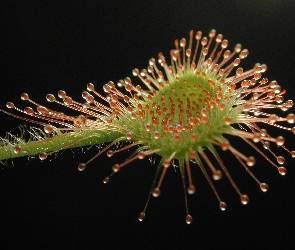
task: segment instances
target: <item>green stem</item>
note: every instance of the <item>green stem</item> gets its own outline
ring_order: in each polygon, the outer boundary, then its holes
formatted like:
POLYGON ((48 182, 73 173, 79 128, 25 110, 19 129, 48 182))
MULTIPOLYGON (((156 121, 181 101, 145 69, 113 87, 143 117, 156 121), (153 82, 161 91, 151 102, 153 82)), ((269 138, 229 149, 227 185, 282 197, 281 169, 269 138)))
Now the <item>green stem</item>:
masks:
POLYGON ((110 131, 92 130, 83 130, 85 131, 80 131, 61 133, 57 135, 40 140, 17 143, 8 142, 8 139, 2 139, 3 143, 7 140, 7 144, 0 147, 0 160, 2 160, 20 157, 37 155, 42 152, 50 153, 51 152, 56 152, 60 150, 79 147, 95 145, 107 142, 110 142, 122 136, 122 134, 117 132, 110 131), (21 147, 21 151, 15 154, 15 149, 16 145, 21 147))

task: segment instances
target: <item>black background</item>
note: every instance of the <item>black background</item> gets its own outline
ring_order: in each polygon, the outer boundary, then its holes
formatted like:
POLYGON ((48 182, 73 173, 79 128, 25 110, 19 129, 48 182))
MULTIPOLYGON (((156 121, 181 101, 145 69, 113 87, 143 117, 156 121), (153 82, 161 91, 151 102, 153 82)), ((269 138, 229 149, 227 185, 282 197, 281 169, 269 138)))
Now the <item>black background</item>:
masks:
MULTIPOLYGON (((145 221, 139 224, 137 218, 144 206, 153 178, 156 167, 147 161, 134 162, 115 175, 108 185, 102 185, 102 179, 109 174, 114 163, 123 161, 129 154, 112 158, 102 156, 94 162, 83 172, 77 171, 77 165, 88 159, 98 151, 95 147, 85 151, 65 152, 55 159, 41 162, 37 159, 17 159, 0 170, 0 249, 10 249, 17 246, 21 249, 72 249, 89 248, 106 249, 110 248, 151 249, 169 248, 178 249, 214 249, 218 248, 241 249, 249 247, 266 249, 276 246, 282 249, 291 249, 294 241, 295 217, 294 195, 295 179, 294 161, 286 154, 287 175, 283 177, 262 158, 258 157, 255 172, 260 179, 268 183, 271 189, 266 193, 262 193, 256 183, 250 178, 229 153, 223 153, 222 157, 240 187, 251 199, 247 206, 241 205, 238 197, 225 178, 215 185, 229 206, 226 212, 220 211, 216 200, 204 178, 197 169, 193 171, 197 193, 189 198, 190 208, 194 223, 186 226, 183 193, 179 172, 170 168, 164 181, 162 195, 157 199, 151 199, 145 221)), ((131 74, 133 68, 146 68, 149 58, 156 57, 159 50, 167 55, 176 38, 187 37, 189 29, 202 30, 206 35, 212 27, 230 41, 230 48, 240 42, 251 52, 242 65, 248 68, 257 62, 266 63, 269 69, 264 76, 277 80, 287 90, 286 99, 294 98, 294 75, 295 9, 293 1, 191 1, 136 1, 63 1, 57 4, 50 1, 41 1, 34 3, 27 1, 15 1, 1 4, 1 59, 1 108, 5 108, 5 102, 10 101, 21 107, 28 106, 20 100, 20 94, 27 91, 33 100, 47 105, 45 95, 63 89, 76 100, 81 100, 81 94, 88 82, 93 82, 98 90, 110 80, 116 81, 131 74)), ((0 113, 1 137, 8 131, 18 134, 18 124, 24 123, 0 113)), ((294 135, 276 130, 275 135, 282 134, 287 138, 287 146, 294 149, 294 135)), ((244 152, 252 152, 238 140, 235 147, 244 152)))

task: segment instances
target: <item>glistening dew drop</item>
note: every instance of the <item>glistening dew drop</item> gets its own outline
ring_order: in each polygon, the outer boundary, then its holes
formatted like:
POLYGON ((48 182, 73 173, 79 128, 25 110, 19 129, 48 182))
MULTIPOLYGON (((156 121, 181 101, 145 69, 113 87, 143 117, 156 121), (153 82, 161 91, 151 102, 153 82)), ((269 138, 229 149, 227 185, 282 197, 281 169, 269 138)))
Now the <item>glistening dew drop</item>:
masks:
POLYGON ((228 134, 239 138, 241 142, 255 150, 273 167, 282 175, 286 175, 286 170, 283 166, 285 158, 275 153, 271 144, 287 152, 294 158, 295 151, 291 151, 284 146, 284 137, 272 137, 264 128, 269 126, 295 133, 295 127, 291 128, 286 126, 295 122, 295 114, 289 113, 284 117, 274 114, 275 110, 286 111, 294 105, 292 100, 284 101, 283 96, 286 92, 276 81, 271 81, 261 76, 267 67, 263 64, 257 64, 251 69, 245 71, 239 66, 241 61, 248 56, 248 50, 237 44, 232 51, 227 50, 228 43, 221 34, 217 35, 215 30, 211 30, 208 38, 202 36, 202 32, 189 31, 189 39, 174 40, 175 48, 170 51, 170 57, 167 61, 162 53, 158 53, 158 59, 151 58, 147 68, 142 70, 133 69, 132 73, 138 79, 139 85, 134 85, 129 77, 118 81, 116 85, 110 81, 102 87, 107 96, 102 95, 96 91, 92 83, 87 84, 87 91, 82 92, 83 103, 74 100, 61 89, 58 93, 58 99, 52 94, 47 94, 46 98, 48 102, 64 106, 77 112, 77 116, 71 116, 44 106, 35 102, 25 93, 21 94, 21 99, 30 103, 36 107, 17 108, 11 101, 6 104, 7 108, 18 112, 18 114, 2 110, 1 111, 16 118, 41 126, 27 129, 30 139, 26 141, 23 136, 18 137, 7 133, 6 138, 1 138, 0 161, 17 157, 39 155, 40 160, 45 160, 49 156, 61 150, 92 145, 103 145, 102 149, 87 161, 78 165, 78 171, 84 171, 89 164, 100 155, 106 153, 108 157, 112 157, 119 152, 134 148, 133 152, 128 159, 113 166, 111 174, 103 179, 103 183, 108 183, 114 173, 124 171, 123 167, 136 160, 140 160, 155 154, 161 158, 156 171, 156 176, 146 203, 138 218, 141 222, 145 217, 148 204, 151 197, 159 197, 166 173, 172 165, 179 168, 184 190, 184 201, 186 209, 186 223, 190 224, 193 220, 189 210, 187 195, 196 193, 190 168, 199 168, 216 197, 222 211, 226 210, 227 206, 216 189, 214 183, 225 176, 237 194, 242 204, 248 204, 249 198, 237 185, 216 149, 230 151, 240 164, 258 185, 263 192, 267 191, 268 185, 257 178, 252 171, 256 161, 254 156, 245 154, 243 149, 236 149, 227 138, 228 134))

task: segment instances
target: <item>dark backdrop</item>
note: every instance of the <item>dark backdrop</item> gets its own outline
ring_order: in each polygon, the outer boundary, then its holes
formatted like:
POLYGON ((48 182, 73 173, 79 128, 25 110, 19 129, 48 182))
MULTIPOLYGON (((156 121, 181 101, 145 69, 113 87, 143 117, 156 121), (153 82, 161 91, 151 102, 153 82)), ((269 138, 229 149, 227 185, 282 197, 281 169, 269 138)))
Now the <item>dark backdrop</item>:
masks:
MULTIPOLYGON (((78 163, 85 161, 98 151, 95 147, 75 152, 64 152, 58 158, 41 162, 37 159, 17 159, 0 170, 0 249, 20 248, 59 249, 95 248, 100 249, 128 247, 134 249, 157 249, 169 247, 173 249, 214 249, 218 248, 241 249, 251 246, 265 249, 275 246, 285 249, 291 248, 293 242, 294 220, 294 198, 295 178, 294 161, 287 156, 286 167, 289 173, 282 178, 264 159, 258 157, 257 175, 271 187, 265 195, 230 155, 226 153, 223 158, 228 167, 234 169, 237 183, 250 198, 248 206, 242 206, 237 195, 225 179, 216 186, 226 200, 229 210, 221 212, 214 196, 199 171, 193 171, 198 192, 188 200, 194 220, 192 225, 185 225, 185 210, 179 172, 174 173, 172 167, 166 176, 161 197, 151 200, 145 221, 139 224, 137 217, 144 207, 156 167, 147 161, 133 163, 115 176, 108 185, 102 185, 102 179, 109 174, 114 163, 124 160, 127 156, 110 158, 102 156, 81 173, 77 171, 78 163)), ((146 68, 149 57, 156 57, 159 50, 168 55, 174 39, 186 37, 190 29, 201 30, 206 34, 212 27, 229 40, 231 49, 236 43, 242 43, 251 53, 242 66, 252 67, 255 62, 267 63, 268 70, 265 76, 276 80, 287 90, 286 99, 294 98, 294 76, 295 8, 292 0, 268 1, 166 1, 63 1, 57 4, 47 1, 36 3, 29 1, 13 1, 1 4, 1 56, 0 106, 4 109, 6 101, 12 101, 20 107, 27 106, 20 99, 20 93, 28 92, 31 98, 46 105, 45 95, 63 89, 76 100, 81 100, 81 93, 88 82, 93 82, 98 89, 110 80, 116 81, 131 74, 133 68, 146 68)), ((24 123, 0 113, 1 137, 8 131, 18 134, 18 125, 24 123)), ((294 135, 283 133, 288 140, 287 145, 294 149, 294 135)), ((246 150, 243 144, 236 147, 246 150)))

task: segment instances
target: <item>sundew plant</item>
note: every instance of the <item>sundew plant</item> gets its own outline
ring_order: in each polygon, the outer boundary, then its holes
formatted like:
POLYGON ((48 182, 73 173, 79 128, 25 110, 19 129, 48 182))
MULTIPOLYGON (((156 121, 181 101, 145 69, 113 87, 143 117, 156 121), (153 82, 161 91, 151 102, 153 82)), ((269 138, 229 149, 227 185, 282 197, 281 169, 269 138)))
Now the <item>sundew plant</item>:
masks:
POLYGON ((190 168, 199 168, 216 197, 221 211, 226 210, 227 206, 216 189, 214 182, 226 177, 243 204, 248 204, 249 197, 242 191, 231 176, 230 171, 223 162, 221 154, 217 149, 230 151, 240 164, 242 171, 250 175, 264 193, 268 190, 268 185, 257 178, 254 174, 256 162, 254 156, 245 154, 245 149, 236 147, 227 139, 229 135, 239 138, 242 145, 252 148, 272 167, 276 168, 280 175, 286 175, 286 170, 283 166, 285 158, 274 151, 277 150, 285 151, 295 158, 295 151, 291 151, 284 146, 283 136, 274 137, 264 128, 271 127, 295 133, 295 128, 287 125, 295 122, 295 114, 289 113, 283 117, 278 116, 276 110, 286 111, 294 105, 292 100, 283 101, 285 92, 275 80, 270 81, 261 75, 267 70, 266 65, 257 63, 251 69, 245 70, 238 65, 248 56, 248 50, 242 48, 241 44, 235 45, 232 50, 228 50, 228 41, 214 30, 210 31, 208 37, 203 36, 201 31, 195 32, 191 30, 188 39, 174 40, 175 48, 171 49, 169 58, 159 53, 157 59, 151 58, 146 69, 132 69, 133 79, 128 77, 115 83, 111 81, 103 86, 104 95, 97 91, 92 83, 87 83, 87 90, 82 93, 83 102, 71 99, 64 90, 59 90, 57 97, 52 94, 46 94, 46 100, 50 103, 45 106, 32 100, 27 93, 21 94, 21 99, 32 105, 24 108, 17 107, 10 101, 6 105, 9 110, 0 110, 4 113, 35 125, 21 133, 20 137, 7 132, 5 137, 1 138, 0 159, 3 163, 8 159, 38 155, 41 161, 62 150, 100 144, 101 148, 94 156, 90 156, 88 161, 78 164, 78 170, 84 171, 88 165, 103 153, 110 157, 125 150, 134 149, 127 159, 112 166, 112 171, 108 177, 104 178, 103 182, 108 183, 112 175, 123 170, 131 162, 158 155, 160 160, 156 169, 155 178, 149 195, 142 211, 139 215, 140 222, 144 219, 150 198, 159 196, 168 168, 179 169, 184 189, 184 202, 186 209, 186 223, 190 224, 192 219, 187 200, 187 194, 195 194, 195 187, 190 168), (77 111, 76 117, 58 111, 58 105, 77 111))

